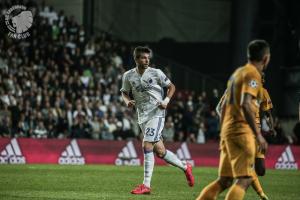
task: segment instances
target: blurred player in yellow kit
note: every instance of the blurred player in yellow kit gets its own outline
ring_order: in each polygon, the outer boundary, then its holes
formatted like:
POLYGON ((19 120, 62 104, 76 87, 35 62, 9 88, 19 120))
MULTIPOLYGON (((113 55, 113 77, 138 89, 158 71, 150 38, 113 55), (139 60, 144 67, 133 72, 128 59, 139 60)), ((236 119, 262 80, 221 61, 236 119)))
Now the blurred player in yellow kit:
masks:
MULTIPOLYGON (((256 113, 256 122, 260 129, 262 130, 262 120, 265 120, 267 123, 268 128, 269 128, 271 133, 275 135, 276 133, 274 129, 273 122, 273 118, 271 112, 273 105, 270 97, 268 91, 264 88, 262 88, 259 94, 258 100, 259 112, 256 113)), ((253 176, 253 181, 251 185, 260 197, 263 200, 268 200, 268 198, 264 192, 258 179, 257 175, 260 176, 264 176, 265 174, 265 154, 258 149, 257 150, 255 158, 255 172, 256 172, 253 176)), ((264 75, 262 78, 262 82, 264 85, 264 75)))
MULTIPOLYGON (((269 129, 275 136, 275 132, 273 124, 273 118, 271 112, 272 107, 273 109, 273 105, 270 97, 268 91, 264 88, 262 87, 258 95, 257 104, 259 108, 258 112, 256 114, 256 122, 260 129, 261 129, 261 118, 264 118, 266 121, 269 129)), ((264 192, 258 179, 257 175, 260 176, 264 176, 265 174, 265 157, 264 153, 260 151, 256 151, 255 162, 255 172, 257 172, 253 174, 253 181, 251 185, 255 191, 256 191, 259 196, 261 200, 268 200, 267 196, 264 192)), ((222 106, 224 105, 226 97, 226 91, 225 91, 218 104, 216 108, 216 111, 220 118, 221 116, 222 106)), ((263 73, 262 80, 262 84, 264 84, 264 75, 263 73)))
POLYGON ((254 40, 249 43, 247 51, 248 61, 246 65, 236 69, 230 78, 227 84, 226 94, 222 108, 221 117, 221 134, 220 149, 219 178, 211 183, 203 189, 197 200, 215 200, 221 192, 230 187, 225 199, 228 200, 243 200, 247 188, 252 184, 254 173, 255 156, 257 148, 256 141, 260 151, 264 153, 267 148, 267 143, 261 133, 261 131, 256 122, 255 114, 260 111, 257 103, 262 86, 261 75, 268 65, 270 58, 270 51, 268 43, 263 40, 254 40), (234 177, 236 182, 232 184, 234 177))

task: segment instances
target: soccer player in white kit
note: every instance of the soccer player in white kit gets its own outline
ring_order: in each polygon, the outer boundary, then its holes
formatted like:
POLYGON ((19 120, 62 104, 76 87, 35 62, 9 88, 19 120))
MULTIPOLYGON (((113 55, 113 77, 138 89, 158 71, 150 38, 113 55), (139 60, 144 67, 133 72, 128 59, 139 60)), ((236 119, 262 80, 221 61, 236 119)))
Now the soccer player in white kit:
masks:
POLYGON ((194 186, 194 178, 192 174, 192 168, 191 164, 181 161, 175 154, 170 151, 165 149, 162 139, 161 133, 164 126, 166 108, 175 91, 175 87, 164 73, 159 69, 149 67, 150 59, 152 55, 152 50, 147 47, 142 47, 140 46, 135 48, 133 54, 136 65, 136 67, 124 73, 122 79, 122 87, 121 89, 122 97, 128 108, 135 106, 138 116, 138 123, 144 135, 143 143, 144 161, 144 183, 139 185, 130 192, 133 194, 150 194, 151 190, 150 184, 154 165, 154 151, 157 156, 163 159, 168 163, 181 169, 185 174, 190 187, 194 186), (164 99, 164 92, 163 87, 167 87, 167 94, 164 99), (132 91, 133 99, 130 98, 129 93, 132 91))

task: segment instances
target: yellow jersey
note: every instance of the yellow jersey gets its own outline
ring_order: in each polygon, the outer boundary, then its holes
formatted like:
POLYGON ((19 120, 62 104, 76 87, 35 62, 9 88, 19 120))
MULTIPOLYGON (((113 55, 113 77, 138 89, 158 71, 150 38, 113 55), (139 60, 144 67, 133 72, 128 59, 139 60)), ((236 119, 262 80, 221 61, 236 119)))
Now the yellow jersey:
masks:
POLYGON ((241 106, 243 102, 243 98, 245 93, 247 93, 253 96, 255 101, 254 100, 251 107, 254 113, 259 112, 259 107, 256 106, 255 102, 257 99, 262 87, 261 76, 259 72, 255 66, 249 63, 235 70, 235 71, 230 78, 227 84, 226 95, 226 106, 221 129, 221 138, 230 137, 239 135, 244 134, 252 134, 252 131, 247 121, 246 120, 241 106))
POLYGON ((264 112, 269 110, 273 108, 273 105, 270 96, 268 92, 265 88, 262 87, 259 93, 258 98, 256 103, 259 108, 257 112, 256 113, 256 122, 259 126, 261 125, 260 116, 260 111, 264 111, 264 112))

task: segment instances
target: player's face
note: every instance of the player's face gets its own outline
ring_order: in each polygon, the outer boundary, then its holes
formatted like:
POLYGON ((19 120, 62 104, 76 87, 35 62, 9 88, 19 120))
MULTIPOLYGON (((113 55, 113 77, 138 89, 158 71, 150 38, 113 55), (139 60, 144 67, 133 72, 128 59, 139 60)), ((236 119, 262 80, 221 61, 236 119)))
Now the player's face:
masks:
POLYGON ((136 59, 136 63, 138 67, 141 67, 145 69, 149 66, 150 62, 150 54, 146 53, 141 53, 139 57, 139 58, 136 59))

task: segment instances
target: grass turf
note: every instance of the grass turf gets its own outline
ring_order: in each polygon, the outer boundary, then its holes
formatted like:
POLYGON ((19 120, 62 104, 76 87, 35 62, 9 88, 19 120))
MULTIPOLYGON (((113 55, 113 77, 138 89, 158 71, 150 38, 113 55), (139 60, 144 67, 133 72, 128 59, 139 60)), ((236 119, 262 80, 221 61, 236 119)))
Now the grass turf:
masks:
MULTIPOLYGON (((195 199, 203 187, 216 178, 217 172, 217 168, 194 168, 194 172, 196 183, 193 189, 187 186, 184 174, 179 170, 173 167, 155 167, 152 182, 152 195, 133 196, 130 193, 134 186, 142 182, 143 171, 143 167, 124 167, 95 165, 75 166, 45 165, 0 165, 0 200, 24 200, 28 199, 35 200, 52 200, 56 199, 60 200, 81 199, 105 199, 109 200, 114 199, 143 199, 182 200, 195 199)), ((268 195, 271 200, 291 200, 300 199, 300 175, 299 171, 268 170, 266 176, 260 179, 266 194, 268 195)), ((247 192, 245 200, 259 199, 251 187, 247 192)), ((220 195, 219 199, 224 199, 226 192, 220 195)))

